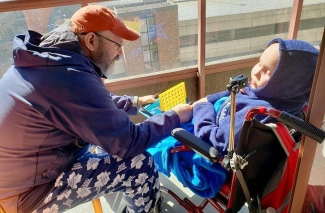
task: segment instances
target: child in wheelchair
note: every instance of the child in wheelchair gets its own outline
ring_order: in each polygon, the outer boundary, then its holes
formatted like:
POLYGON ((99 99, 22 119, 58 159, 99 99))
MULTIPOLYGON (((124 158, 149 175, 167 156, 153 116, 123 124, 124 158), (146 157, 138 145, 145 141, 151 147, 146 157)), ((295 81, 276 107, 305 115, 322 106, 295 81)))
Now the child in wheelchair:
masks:
MULTIPOLYGON (((295 115, 299 114, 308 103, 310 93, 318 56, 318 50, 308 43, 303 41, 295 40, 284 40, 277 38, 269 42, 266 49, 261 56, 259 62, 252 68, 250 84, 240 90, 237 95, 236 100, 236 107, 234 129, 234 138, 236 148, 246 113, 253 107, 261 106, 274 108, 295 115)), ((159 171, 169 178, 171 172, 177 177, 180 182, 198 195, 205 198, 211 198, 219 191, 222 185, 226 180, 228 172, 218 164, 213 163, 204 159, 194 152, 175 153, 171 154, 171 148, 181 144, 175 139, 168 137, 154 147, 149 148, 148 151, 154 156, 159 171)), ((227 90, 219 93, 209 95, 193 104, 193 119, 191 123, 182 123, 181 127, 192 133, 217 149, 223 155, 227 154, 227 150, 230 134, 229 130, 230 122, 230 91, 227 90)), ((274 118, 264 115, 257 115, 256 119, 263 123, 273 122, 274 118)))
MULTIPOLYGON (((308 43, 303 41, 295 40, 284 40, 277 38, 269 42, 266 49, 261 56, 259 62, 252 68, 250 85, 240 90, 236 99, 235 140, 235 148, 237 145, 238 139, 244 117, 249 109, 259 106, 271 107, 295 115, 301 112, 308 103, 318 56, 318 50, 308 43)), ((193 113, 194 125, 194 134, 205 141, 210 143, 222 153, 226 153, 229 139, 230 103, 229 91, 222 92, 210 95, 194 103, 193 113), (221 100, 225 100, 220 106, 221 100), (217 106, 221 108, 216 110, 217 106)), ((266 116, 257 118, 263 123, 269 122, 273 118, 266 116)))

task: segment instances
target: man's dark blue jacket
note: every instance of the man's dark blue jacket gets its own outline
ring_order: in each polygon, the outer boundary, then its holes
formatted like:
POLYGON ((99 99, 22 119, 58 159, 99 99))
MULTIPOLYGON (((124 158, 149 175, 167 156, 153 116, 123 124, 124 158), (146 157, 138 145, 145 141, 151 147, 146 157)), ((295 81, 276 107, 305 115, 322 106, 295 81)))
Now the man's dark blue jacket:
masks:
POLYGON ((84 53, 76 37, 67 26, 61 26, 43 37, 37 32, 29 31, 25 34, 16 36, 13 42, 13 64, 0 80, 0 200, 26 192, 39 185, 48 183, 53 180, 66 168, 71 165, 72 161, 83 153, 89 144, 94 144, 99 146, 108 153, 123 158, 133 157, 145 151, 149 146, 170 134, 171 130, 180 125, 180 119, 174 111, 168 111, 163 114, 152 117, 141 123, 135 124, 129 120, 129 113, 136 112, 136 108, 132 106, 133 96, 113 96, 101 81, 101 71, 84 53))

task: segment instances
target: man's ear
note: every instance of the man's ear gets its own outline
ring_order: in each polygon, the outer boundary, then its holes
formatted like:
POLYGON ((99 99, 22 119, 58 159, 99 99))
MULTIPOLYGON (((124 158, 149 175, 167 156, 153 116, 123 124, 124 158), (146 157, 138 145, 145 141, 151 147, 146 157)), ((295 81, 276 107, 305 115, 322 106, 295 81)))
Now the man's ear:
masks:
POLYGON ((96 48, 97 44, 96 45, 97 40, 95 34, 93 32, 89 32, 91 33, 87 33, 85 36, 85 40, 84 38, 85 45, 89 51, 93 52, 96 48))

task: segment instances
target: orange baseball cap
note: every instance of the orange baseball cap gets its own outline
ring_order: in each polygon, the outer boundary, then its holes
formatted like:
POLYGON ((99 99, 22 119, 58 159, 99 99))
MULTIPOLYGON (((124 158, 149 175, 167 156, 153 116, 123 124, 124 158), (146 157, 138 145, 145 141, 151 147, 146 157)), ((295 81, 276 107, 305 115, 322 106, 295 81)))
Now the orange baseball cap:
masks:
POLYGON ((116 35, 121 37, 127 40, 133 41, 139 38, 140 34, 132 29, 126 26, 122 21, 113 11, 108 8, 104 6, 98 5, 89 5, 83 7, 76 12, 71 18, 71 24, 70 29, 75 33, 80 33, 97 32, 104 31, 108 30, 112 32, 116 35))

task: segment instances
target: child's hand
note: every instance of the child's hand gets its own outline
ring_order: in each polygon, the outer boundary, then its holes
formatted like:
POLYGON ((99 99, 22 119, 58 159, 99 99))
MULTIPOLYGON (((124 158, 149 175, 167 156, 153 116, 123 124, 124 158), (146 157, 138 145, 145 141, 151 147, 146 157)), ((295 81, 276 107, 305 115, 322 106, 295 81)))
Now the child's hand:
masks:
POLYGON ((208 102, 207 98, 205 97, 197 101, 192 104, 193 108, 197 103, 205 102, 208 102))
POLYGON ((143 96, 138 98, 138 105, 140 105, 152 103, 156 101, 157 95, 155 94, 156 95, 151 95, 143 96))

